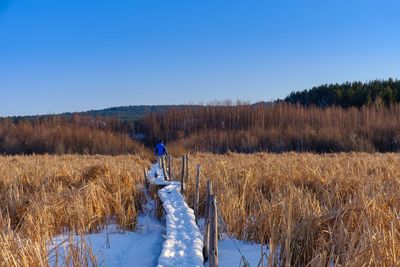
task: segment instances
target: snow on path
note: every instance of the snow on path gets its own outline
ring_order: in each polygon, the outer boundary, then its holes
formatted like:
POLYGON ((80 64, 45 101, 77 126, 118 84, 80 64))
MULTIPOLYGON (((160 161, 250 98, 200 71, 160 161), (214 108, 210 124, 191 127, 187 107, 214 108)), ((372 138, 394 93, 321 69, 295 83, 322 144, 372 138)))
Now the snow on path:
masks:
POLYGON ((148 178, 150 182, 152 184, 164 186, 173 184, 176 185, 180 185, 180 182, 174 181, 169 181, 165 180, 164 175, 162 170, 158 165, 157 163, 152 165, 148 173, 148 178))
MULTIPOLYGON (((192 209, 188 207, 180 193, 180 183, 175 181, 165 181, 163 173, 156 163, 150 169, 148 177, 151 183, 166 186, 157 193, 163 202, 164 209, 167 213, 166 220, 167 233, 166 240, 163 245, 163 249, 159 261, 159 267, 180 266, 208 266, 208 262, 203 265, 204 258, 202 253, 203 243, 203 237, 195 222, 195 217, 192 209)), ((257 266, 261 258, 261 249, 259 244, 245 242, 232 238, 227 238, 219 241, 219 267, 225 267, 238 266, 241 260, 243 255, 251 266, 257 266)), ((204 221, 200 218, 200 229, 202 229, 204 221)))
POLYGON ((203 237, 195 221, 194 211, 190 208, 189 208, 185 200, 180 192, 180 182, 172 181, 165 181, 162 171, 156 163, 151 168, 148 176, 150 183, 158 185, 164 185, 164 187, 157 192, 162 202, 163 207, 166 213, 166 238, 163 244, 163 248, 158 261, 158 267, 187 266, 203 266, 204 259, 203 256, 203 237))
POLYGON ((163 203, 164 210, 166 211, 166 238, 158 263, 158 267, 181 266, 203 266, 204 259, 203 256, 203 237, 195 221, 195 218, 193 210, 189 208, 184 199, 180 193, 180 185, 171 184, 158 191, 158 194, 163 203))

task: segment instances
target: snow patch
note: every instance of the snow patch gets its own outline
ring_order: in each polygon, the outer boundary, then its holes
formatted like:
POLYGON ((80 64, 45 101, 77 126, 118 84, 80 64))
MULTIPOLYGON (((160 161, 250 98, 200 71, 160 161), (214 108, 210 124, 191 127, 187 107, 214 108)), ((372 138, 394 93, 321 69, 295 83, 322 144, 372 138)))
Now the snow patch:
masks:
MULTIPOLYGON (((102 232, 91 234, 87 234, 82 237, 78 235, 74 235, 72 239, 76 245, 80 244, 81 238, 84 238, 85 242, 91 246, 93 252, 97 259, 100 266, 135 266, 152 267, 157 264, 158 255, 161 251, 163 240, 162 235, 165 230, 164 226, 160 222, 145 215, 138 216, 139 219, 137 232, 123 231, 119 230, 116 225, 108 225, 102 232)), ((59 256, 58 263, 56 260, 56 251, 52 251, 49 257, 50 266, 65 266, 64 260, 69 238, 68 234, 56 236, 49 246, 49 250, 58 246, 57 251, 59 256)))
MULTIPOLYGON (((219 249, 219 267, 225 267, 238 266, 243 256, 246 261, 253 267, 258 266, 261 259, 261 244, 249 243, 245 242, 231 238, 227 238, 229 239, 220 240, 218 245, 219 249)), ((268 261, 264 258, 264 264, 268 261)), ((267 251, 266 254, 269 255, 269 251, 267 251)))

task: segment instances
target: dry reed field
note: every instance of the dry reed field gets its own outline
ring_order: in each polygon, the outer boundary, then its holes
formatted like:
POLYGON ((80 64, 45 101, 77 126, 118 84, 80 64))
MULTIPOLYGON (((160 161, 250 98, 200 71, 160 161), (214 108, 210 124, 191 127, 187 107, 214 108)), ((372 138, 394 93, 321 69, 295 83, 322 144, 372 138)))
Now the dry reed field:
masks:
MULTIPOLYGON (((122 229, 134 229, 138 211, 142 197, 136 185, 143 183, 143 169, 149 166, 150 162, 135 156, 77 156, 73 155, 59 156, 28 156, 0 157, 0 228, 0 266, 47 266, 49 252, 47 246, 52 237, 68 230, 80 234, 97 231, 109 223, 115 223, 122 229)), ((78 245, 71 243, 66 251, 65 262, 68 266, 86 266, 90 264, 96 265, 96 259, 91 251, 90 246, 83 241, 78 245)))
MULTIPOLYGON (((186 194, 188 204, 193 203, 195 164, 201 163, 201 212, 204 208, 206 177, 211 178, 222 217, 229 233, 240 239, 258 242, 269 245, 273 255, 270 259, 270 267, 274 261, 284 265, 289 263, 293 266, 326 266, 332 263, 336 266, 400 266, 400 154, 381 154, 349 153, 324 155, 291 153, 279 154, 237 154, 215 155, 206 153, 190 154, 190 174, 186 194)), ((48 266, 48 241, 57 234, 70 229, 79 234, 98 231, 109 223, 115 223, 124 229, 133 229, 143 197, 139 189, 143 182, 143 170, 151 163, 136 156, 44 156, 31 156, 0 157, 0 258, 1 266, 48 266)), ((69 245, 65 262, 73 266, 98 265, 89 245, 83 242, 77 245, 69 245)), ((177 177, 180 170, 180 160, 174 159, 174 171, 177 177)))
POLYGON ((374 154, 356 153, 323 155, 290 153, 284 154, 273 154, 261 153, 252 155, 236 154, 220 155, 200 154, 190 155, 190 168, 191 172, 188 188, 188 203, 193 203, 194 187, 194 171, 196 163, 200 163, 202 172, 200 198, 204 206, 206 177, 211 178, 221 212, 229 232, 241 239, 254 241, 270 245, 275 258, 270 257, 270 262, 281 257, 281 265, 290 262, 292 266, 328 266, 332 264, 336 266, 400 266, 400 154, 374 154))

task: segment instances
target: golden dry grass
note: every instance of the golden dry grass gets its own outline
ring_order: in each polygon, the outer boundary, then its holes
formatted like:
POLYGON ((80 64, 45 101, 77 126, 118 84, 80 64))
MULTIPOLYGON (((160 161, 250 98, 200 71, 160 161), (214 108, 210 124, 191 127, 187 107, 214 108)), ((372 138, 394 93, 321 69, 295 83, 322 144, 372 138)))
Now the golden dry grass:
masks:
MULTIPOLYGON (((148 160, 143 160, 135 156, 119 156, 115 157, 99 156, 50 156, 43 156, 28 156, 0 157, 0 256, 1 266, 46 266, 48 262, 48 253, 47 245, 53 236, 67 230, 80 234, 96 231, 100 229, 110 222, 118 224, 122 229, 133 229, 136 223, 137 215, 142 196, 136 185, 143 183, 143 169, 149 165, 148 160)), ((65 262, 74 266, 84 266, 90 263, 96 264, 96 259, 91 252, 90 246, 83 242, 78 245, 69 244, 65 262)))
MULTIPOLYGON (((239 238, 268 244, 274 252, 275 261, 281 257, 281 263, 290 262, 294 266, 326 266, 333 262, 337 266, 400 266, 400 154, 375 154, 355 153, 324 155, 288 153, 284 154, 274 154, 262 153, 249 155, 239 154, 216 155, 201 153, 190 155, 190 176, 186 196, 189 204, 193 202, 195 164, 201 163, 201 210, 204 209, 206 176, 211 178, 222 215, 228 231, 239 238)), ((143 198, 135 185, 142 186, 143 170, 150 163, 135 156, 71 156, 34 156, 0 157, 0 212, 0 261, 2 266, 46 266, 48 254, 47 243, 55 235, 68 229, 81 234, 100 229, 111 220, 126 229, 134 229, 137 211, 143 198)), ((73 266, 84 266, 88 263, 97 263, 88 244, 82 243, 68 248, 67 261, 73 266)), ((181 165, 179 160, 174 160, 174 172, 178 176, 181 165)))
POLYGON ((323 155, 290 153, 282 154, 261 153, 252 155, 236 154, 221 155, 197 154, 190 156, 190 176, 187 195, 189 203, 193 203, 195 163, 200 163, 202 171, 201 180, 201 204, 204 205, 206 176, 211 179, 219 202, 219 207, 229 232, 235 234, 238 238, 269 244, 272 249, 280 248, 280 253, 276 253, 275 259, 281 257, 282 263, 289 262, 294 266, 326 266, 333 263, 337 266, 400 266, 400 154, 374 154, 356 153, 323 155))

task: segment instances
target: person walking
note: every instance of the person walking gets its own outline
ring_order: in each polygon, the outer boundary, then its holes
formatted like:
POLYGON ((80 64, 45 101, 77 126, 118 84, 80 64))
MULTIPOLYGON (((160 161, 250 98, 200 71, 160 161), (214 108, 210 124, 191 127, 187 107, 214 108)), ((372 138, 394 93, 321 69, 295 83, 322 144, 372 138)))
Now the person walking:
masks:
POLYGON ((162 168, 162 161, 163 161, 165 156, 168 155, 167 149, 165 145, 164 144, 163 140, 160 140, 156 146, 154 152, 155 157, 156 155, 157 161, 158 163, 160 168, 162 168))

